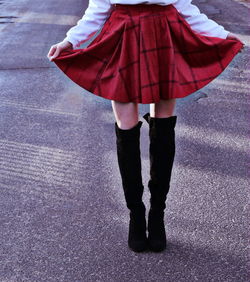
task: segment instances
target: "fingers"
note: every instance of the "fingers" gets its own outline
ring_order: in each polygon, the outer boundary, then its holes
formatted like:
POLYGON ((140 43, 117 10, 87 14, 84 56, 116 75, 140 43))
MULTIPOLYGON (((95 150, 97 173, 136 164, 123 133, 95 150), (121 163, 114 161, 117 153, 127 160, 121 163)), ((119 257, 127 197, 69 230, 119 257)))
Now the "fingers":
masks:
POLYGON ((61 42, 56 44, 51 46, 51 47, 47 55, 48 59, 51 61, 55 58, 64 50, 69 50, 67 49, 73 50, 73 44, 71 42, 67 41, 63 41, 61 42))
POLYGON ((228 39, 241 41, 240 40, 237 36, 231 34, 228 36, 228 39))
POLYGON ((51 47, 47 55, 47 56, 51 61, 51 58, 55 52, 56 50, 56 46, 54 45, 52 46, 51 47))
POLYGON ((244 44, 239 37, 232 33, 229 33, 228 38, 228 39, 237 40, 241 42, 243 44, 244 44))
POLYGON ((54 55, 49 59, 52 60, 57 57, 60 53, 61 52, 61 48, 57 46, 56 50, 54 54, 54 55))
POLYGON ((234 40, 236 40, 242 43, 243 46, 242 47, 240 51, 238 52, 242 52, 245 47, 245 43, 241 41, 241 39, 239 37, 232 33, 229 33, 227 39, 234 40))
POLYGON ((242 52, 244 50, 245 46, 244 42, 243 45, 239 52, 242 52))
POLYGON ((53 45, 50 49, 48 54, 47 56, 50 61, 51 61, 59 55, 62 49, 63 48, 61 48, 57 45, 53 45))

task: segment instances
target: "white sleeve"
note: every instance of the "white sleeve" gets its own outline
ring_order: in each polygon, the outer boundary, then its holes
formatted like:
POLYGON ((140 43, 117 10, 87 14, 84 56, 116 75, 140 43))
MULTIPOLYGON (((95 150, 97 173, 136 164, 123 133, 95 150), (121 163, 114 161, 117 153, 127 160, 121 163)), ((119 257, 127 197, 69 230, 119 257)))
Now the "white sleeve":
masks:
POLYGON ((229 31, 226 31, 223 26, 222 26, 218 24, 214 21, 208 18, 205 14, 201 13, 198 7, 192 4, 192 0, 177 0, 175 4, 173 4, 178 11, 189 24, 192 29, 198 33, 204 35, 213 37, 217 37, 225 39, 229 33, 229 31))
POLYGON ((67 31, 66 36, 63 41, 67 41, 71 42, 74 48, 80 46, 80 44, 89 39, 100 29, 105 22, 109 16, 113 7, 110 3, 110 0, 89 0, 89 4, 82 18, 78 21, 76 25, 71 28, 67 31))

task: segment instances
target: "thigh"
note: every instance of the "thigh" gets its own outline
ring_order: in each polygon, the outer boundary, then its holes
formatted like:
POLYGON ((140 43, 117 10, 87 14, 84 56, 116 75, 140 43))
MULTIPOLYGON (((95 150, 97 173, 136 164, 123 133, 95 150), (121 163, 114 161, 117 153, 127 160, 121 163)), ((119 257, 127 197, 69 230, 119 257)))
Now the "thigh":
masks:
POLYGON ((136 103, 131 102, 127 103, 123 103, 115 101, 112 100, 111 102, 114 114, 118 127, 120 127, 122 129, 129 129, 133 127, 137 124, 139 119, 138 114, 138 104, 136 103))
POLYGON ((150 104, 150 116, 153 117, 163 118, 172 116, 174 113, 176 103, 176 99, 172 99, 164 100, 161 99, 160 102, 156 103, 150 104))

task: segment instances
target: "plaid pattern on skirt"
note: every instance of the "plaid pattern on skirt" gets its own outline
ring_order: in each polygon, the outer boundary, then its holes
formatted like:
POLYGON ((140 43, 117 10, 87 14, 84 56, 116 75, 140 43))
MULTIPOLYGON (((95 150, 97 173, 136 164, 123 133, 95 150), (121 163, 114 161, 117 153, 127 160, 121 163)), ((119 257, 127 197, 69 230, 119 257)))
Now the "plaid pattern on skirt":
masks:
POLYGON ((133 102, 145 104, 156 103, 161 99, 182 98, 200 89, 217 77, 228 65, 243 46, 238 40, 231 40, 201 35, 193 31, 190 26, 172 4, 165 6, 155 4, 147 5, 140 4, 134 5, 128 5, 116 4, 98 36, 84 49, 64 50, 53 61, 70 79, 83 88, 94 94, 104 98, 121 102, 133 102))

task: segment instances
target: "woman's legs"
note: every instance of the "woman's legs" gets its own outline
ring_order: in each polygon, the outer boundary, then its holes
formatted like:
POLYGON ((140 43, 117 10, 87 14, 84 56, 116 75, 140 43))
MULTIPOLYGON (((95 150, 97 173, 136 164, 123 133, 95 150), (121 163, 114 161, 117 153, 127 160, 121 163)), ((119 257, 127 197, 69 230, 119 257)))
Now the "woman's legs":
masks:
MULTIPOLYGON (((111 101, 114 114, 117 123, 120 129, 129 129, 133 127, 137 124, 139 119, 138 114, 138 104, 133 102, 129 103, 122 103, 114 101, 111 101)), ((157 103, 150 104, 150 116, 152 117, 163 118, 172 116, 174 112, 176 103, 176 99, 170 99, 168 100, 161 100, 159 101, 161 102, 157 103)))
POLYGON ((174 112, 176 103, 176 99, 171 99, 167 100, 160 100, 160 102, 158 103, 150 104, 150 115, 151 117, 164 118, 172 116, 174 112))
MULTIPOLYGON (((151 250, 156 251, 163 251, 166 247, 166 237, 164 223, 164 213, 166 196, 168 192, 171 173, 175 151, 175 134, 174 129, 177 117, 173 115, 176 103, 176 99, 171 99, 167 100, 162 100, 158 103, 154 104, 150 104, 150 115, 148 112, 144 117, 149 124, 150 148, 150 179, 148 184, 151 195, 150 202, 151 203, 148 222, 149 242, 151 250)), ((145 207, 142 198, 144 188, 142 184, 140 148, 140 128, 142 124, 138 116, 138 104, 134 103, 123 103, 112 101, 112 106, 116 120, 115 125, 118 162, 121 175, 123 188, 127 206, 130 210, 130 216, 128 246, 135 251, 142 251, 147 248, 145 211, 145 207)))
POLYGON ((138 120, 138 105, 135 103, 121 103, 112 101, 112 105, 116 120, 115 125, 117 152, 118 163, 122 181, 122 185, 124 192, 127 207, 130 211, 130 216, 128 240, 129 247, 134 251, 138 252, 146 250, 147 246, 146 227, 145 210, 145 206, 142 200, 143 191, 144 189, 142 181, 141 168, 140 143, 140 130, 142 122, 138 120))
POLYGON ((115 117, 117 123, 119 128, 124 129, 129 129, 135 126, 138 122, 138 104, 136 103, 131 102, 129 103, 124 103, 118 102, 111 100, 113 110, 115 117))
POLYGON ((148 185, 151 194, 149 215, 148 220, 148 241, 151 250, 156 251, 163 251, 166 247, 166 238, 164 222, 164 213, 166 197, 169 190, 171 174, 175 152, 175 132, 174 130, 177 117, 173 116, 175 105, 175 99, 169 100, 161 100, 159 103, 150 105, 150 115, 148 112, 144 117, 149 124, 149 132, 150 144, 149 148, 150 158, 150 178, 148 185))

